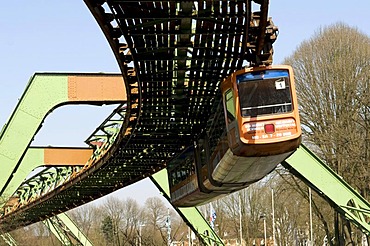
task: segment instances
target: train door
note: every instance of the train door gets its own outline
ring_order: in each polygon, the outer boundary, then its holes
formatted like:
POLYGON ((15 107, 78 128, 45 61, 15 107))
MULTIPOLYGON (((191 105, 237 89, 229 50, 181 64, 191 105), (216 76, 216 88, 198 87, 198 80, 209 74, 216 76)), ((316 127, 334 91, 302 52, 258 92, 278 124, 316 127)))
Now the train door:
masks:
POLYGON ((209 147, 209 142, 206 134, 205 133, 202 137, 195 142, 195 154, 194 152, 197 175, 198 185, 198 186, 201 191, 205 193, 208 193, 213 192, 204 186, 204 182, 209 179, 209 172, 212 170, 209 170, 209 160, 210 156, 209 147))
POLYGON ((228 141, 230 145, 229 146, 232 150, 238 147, 239 132, 238 127, 238 123, 236 115, 236 111, 234 93, 231 87, 230 89, 226 90, 226 91, 223 96, 224 106, 224 111, 226 123, 227 135, 228 141))

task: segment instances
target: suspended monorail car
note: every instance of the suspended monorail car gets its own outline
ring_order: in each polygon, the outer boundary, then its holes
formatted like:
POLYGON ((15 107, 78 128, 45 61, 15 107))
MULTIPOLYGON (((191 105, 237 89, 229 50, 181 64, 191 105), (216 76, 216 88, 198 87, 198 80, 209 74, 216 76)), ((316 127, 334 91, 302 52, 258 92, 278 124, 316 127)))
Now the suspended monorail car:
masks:
POLYGON ((301 141, 301 130, 292 67, 283 65, 270 66, 246 68, 235 72, 221 83, 223 116, 222 126, 213 125, 214 128, 224 128, 216 137, 212 128, 206 130, 193 145, 189 147, 168 163, 170 190, 172 203, 177 206, 194 206, 203 204, 215 198, 244 188, 261 179, 273 170, 281 162, 291 155, 298 147, 301 141))

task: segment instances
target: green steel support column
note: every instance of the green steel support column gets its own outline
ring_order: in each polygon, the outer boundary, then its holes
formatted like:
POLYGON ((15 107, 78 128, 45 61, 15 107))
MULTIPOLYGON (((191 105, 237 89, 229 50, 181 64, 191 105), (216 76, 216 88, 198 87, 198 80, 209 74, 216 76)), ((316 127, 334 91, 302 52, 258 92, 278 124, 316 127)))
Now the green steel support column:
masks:
MULTIPOLYGON (((202 239, 204 244, 209 245, 225 245, 208 223, 196 207, 188 207, 186 208, 174 207, 179 214, 184 220, 187 224, 196 233, 198 237, 202 239)), ((159 189, 170 203, 170 196, 167 169, 163 169, 150 177, 152 181, 159 189)))
POLYGON ((283 162, 282 165, 308 185, 314 189, 330 203, 336 210, 361 229, 365 234, 370 235, 370 203, 367 201, 356 191, 337 174, 306 147, 302 144, 299 149, 290 157, 283 162))
POLYGON ((8 121, 4 126, 0 134, 0 165, 1 169, 0 176, 0 194, 2 198, 7 198, 12 194, 4 194, 4 190, 11 180, 13 176, 18 170, 24 155, 33 138, 41 126, 44 119, 52 110, 61 105, 81 103, 88 104, 99 104, 120 103, 127 100, 126 92, 121 76, 116 75, 92 74, 54 74, 47 73, 43 74, 35 74, 30 80, 14 111, 8 121), (85 90, 88 85, 89 90, 85 90))
POLYGON ((93 245, 91 241, 83 234, 72 220, 68 217, 66 213, 63 213, 58 215, 43 221, 43 222, 49 229, 58 239, 62 244, 62 245, 67 246, 74 245, 73 242, 72 238, 76 241, 77 245, 89 246, 93 245))
MULTIPOLYGON (((92 150, 85 148, 58 148, 48 147, 46 148, 28 148, 28 149, 22 161, 21 168, 22 172, 17 172, 6 189, 7 190, 17 189, 24 180, 27 175, 36 167, 50 165, 54 167, 56 166, 62 168, 65 164, 78 165, 84 165, 89 157, 92 155, 92 150)), ((71 219, 64 213, 53 217, 44 221, 44 223, 63 245, 73 245, 72 238, 80 245, 92 246, 92 244, 71 219)), ((56 180, 57 176, 54 177, 56 180)))
MULTIPOLYGON (((27 151, 22 161, 22 165, 18 169, 13 175, 12 179, 8 182, 7 186, 3 188, 3 193, 1 196, 0 206, 2 206, 7 199, 8 198, 12 195, 21 184, 22 182, 32 170, 39 166, 43 161, 43 150, 41 149, 34 149, 27 151)), ((1 176, 1 180, 2 182, 2 178, 1 176)))
MULTIPOLYGON (((13 173, 18 167, 18 165, 24 153, 38 129, 47 113, 57 105, 67 101, 67 92, 66 79, 63 77, 53 77, 46 79, 35 75, 30 81, 14 112, 0 134, 0 163, 2 171, 0 174, 0 188, 2 192, 13 173)), ((5 194, 7 198, 12 194, 5 194)))
POLYGON ((5 242, 6 243, 10 246, 17 246, 17 244, 13 237, 12 237, 10 233, 5 233, 1 235, 1 236, 5 242))
POLYGON ((35 168, 44 166, 49 165, 59 166, 68 165, 78 165, 82 166, 86 163, 88 159, 92 154, 92 150, 85 148, 58 148, 64 150, 65 158, 59 162, 56 160, 52 160, 52 163, 50 163, 50 158, 47 157, 48 153, 53 153, 48 149, 59 149, 50 147, 48 148, 34 148, 30 147, 32 148, 28 148, 16 172, 14 172, 12 177, 7 186, 3 190, 3 194, 5 194, 0 197, 4 199, 0 203, 1 204, 7 200, 5 199, 11 196, 7 194, 13 195, 15 191, 19 188, 22 183, 26 178, 35 168), (77 157, 76 156, 75 152, 80 151, 86 159, 77 158, 79 160, 73 160, 73 157, 77 157))
POLYGON ((64 246, 71 246, 73 245, 71 240, 62 228, 58 224, 58 222, 52 220, 56 219, 54 217, 43 221, 44 225, 52 232, 61 243, 64 246))

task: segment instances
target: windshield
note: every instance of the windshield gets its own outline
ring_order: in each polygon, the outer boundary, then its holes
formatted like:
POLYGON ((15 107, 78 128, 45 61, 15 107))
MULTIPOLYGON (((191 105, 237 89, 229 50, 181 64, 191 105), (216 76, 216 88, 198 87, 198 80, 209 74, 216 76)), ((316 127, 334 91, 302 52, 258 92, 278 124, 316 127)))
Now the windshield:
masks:
POLYGON ((290 83, 288 70, 278 69, 280 70, 267 70, 254 72, 250 72, 237 76, 237 80, 239 93, 239 97, 242 116, 251 116, 253 117, 258 115, 273 114, 279 114, 293 111, 292 110, 292 101, 290 89, 290 83))

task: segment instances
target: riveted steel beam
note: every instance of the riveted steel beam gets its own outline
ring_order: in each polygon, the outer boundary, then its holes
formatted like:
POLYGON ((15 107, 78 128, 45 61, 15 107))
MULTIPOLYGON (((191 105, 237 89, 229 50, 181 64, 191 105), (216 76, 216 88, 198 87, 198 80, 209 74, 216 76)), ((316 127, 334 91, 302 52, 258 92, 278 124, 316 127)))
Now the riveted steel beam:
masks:
POLYGON ((305 146, 301 145, 294 154, 283 162, 282 165, 316 191, 333 206, 333 208, 341 214, 348 220, 361 229, 365 233, 370 237, 370 203, 364 198, 336 173, 305 146))

